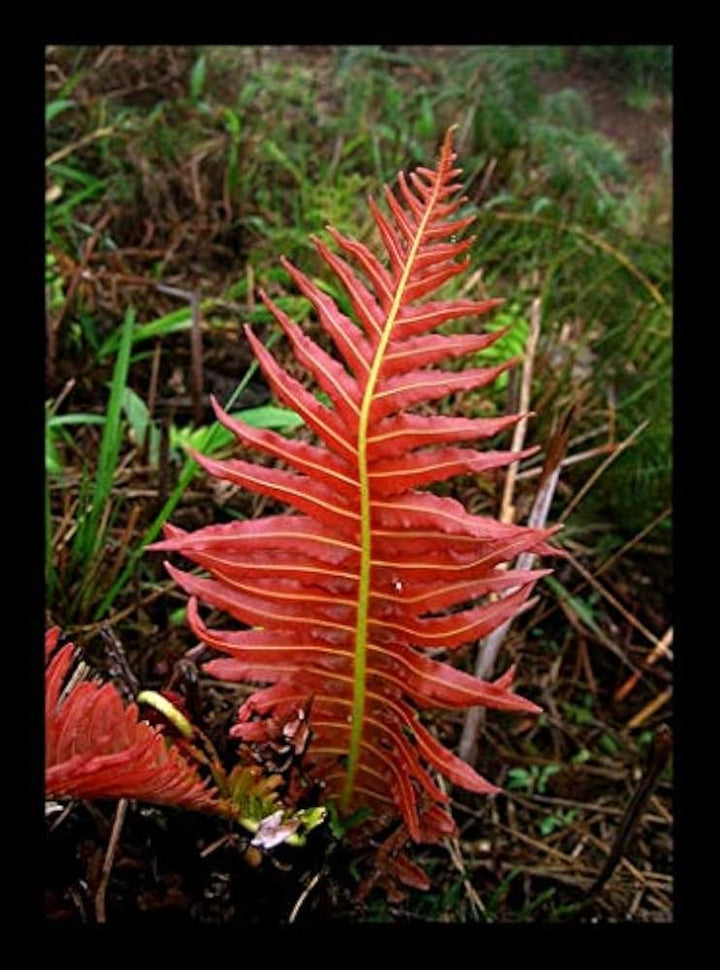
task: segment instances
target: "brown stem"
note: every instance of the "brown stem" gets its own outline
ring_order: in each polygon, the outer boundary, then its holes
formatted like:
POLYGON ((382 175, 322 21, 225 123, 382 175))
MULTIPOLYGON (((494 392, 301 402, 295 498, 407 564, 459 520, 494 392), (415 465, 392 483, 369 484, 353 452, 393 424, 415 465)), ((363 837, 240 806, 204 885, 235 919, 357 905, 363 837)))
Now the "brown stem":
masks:
POLYGON ((97 923, 106 923, 106 916, 105 899, 108 885, 120 836, 128 806, 128 800, 124 798, 119 801, 116 811, 110 838, 102 869, 102 874, 99 886, 95 896, 95 914, 97 923))
POLYGON ((609 879, 622 858, 637 824, 642 815, 645 806, 669 760, 672 748, 672 735, 668 725, 660 725, 655 734, 648 758, 647 766, 620 822, 612 848, 602 869, 587 894, 582 907, 587 906, 599 893, 609 879))
POLYGON ((200 323, 200 303, 198 291, 188 291, 158 283, 156 288, 161 292, 188 300, 191 308, 191 326, 190 339, 191 361, 191 396, 193 411, 193 418, 197 426, 202 425, 202 397, 203 379, 202 356, 202 335, 200 323))

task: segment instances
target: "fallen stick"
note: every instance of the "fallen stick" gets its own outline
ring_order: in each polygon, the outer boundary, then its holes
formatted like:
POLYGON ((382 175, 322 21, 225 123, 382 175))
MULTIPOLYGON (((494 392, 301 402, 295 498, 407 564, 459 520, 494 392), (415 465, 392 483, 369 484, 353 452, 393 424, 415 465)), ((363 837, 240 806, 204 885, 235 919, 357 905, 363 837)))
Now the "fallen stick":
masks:
POLYGON ((667 725, 661 725, 655 734, 649 754, 647 766, 620 822, 613 845, 606 861, 582 904, 583 909, 597 896, 623 857, 635 828, 642 815, 645 806, 668 762, 672 748, 672 735, 667 725))
POLYGON ((650 700, 634 717, 629 720, 625 726, 626 730, 633 730, 639 727, 653 714, 667 703, 671 699, 673 691, 672 688, 668 688, 659 695, 650 700))
MULTIPOLYGON (((482 640, 479 648, 474 671, 476 677, 486 680, 491 676, 499 652, 512 622, 508 620, 482 640)), ((542 528, 546 521, 559 478, 560 471, 559 466, 547 477, 538 490, 528 521, 528 527, 542 528)), ((477 754, 477 740, 483 717, 484 709, 480 707, 472 707, 467 710, 459 747, 459 756, 470 764, 475 762, 477 754)), ((516 568, 522 570, 531 569, 535 556, 526 552, 517 557, 516 568)), ((510 590, 506 595, 514 591, 510 590)))
MULTIPOLYGON (((662 655, 671 655, 669 648, 673 640, 673 628, 670 627, 656 645, 641 666, 640 670, 645 670, 654 664, 662 655)), ((638 683, 640 679, 639 674, 632 674, 616 691, 614 695, 614 701, 620 701, 625 699, 638 683)))
MULTIPOLYGON (((549 448, 538 489, 528 522, 529 527, 542 528, 546 521, 559 477, 560 467, 570 423, 566 420, 549 448)), ((531 326, 523 368, 520 399, 520 411, 526 411, 529 405, 533 365, 540 329, 540 300, 536 298, 533 302, 531 310, 531 326)), ((511 624, 508 620, 493 631, 479 645, 474 671, 475 676, 481 679, 489 679, 500 649, 511 624)), ((459 756, 471 764, 475 761, 477 753, 477 740, 483 716, 483 708, 473 707, 466 712, 459 748, 459 756)), ((513 496, 517 472, 517 462, 510 466, 503 494, 500 519, 504 522, 512 522, 514 515, 513 496)), ((523 419, 516 427, 512 445, 513 450, 522 449, 528 420, 523 419)), ((529 553, 522 553, 518 558, 516 566, 519 570, 530 568, 535 557, 529 553)))
POLYGON ((559 517, 558 522, 563 522, 577 506, 603 473, 635 440, 650 424, 650 420, 646 420, 636 427, 629 436, 616 446, 606 459, 596 470, 568 504, 559 517))
POLYGON ((105 924, 107 920, 106 915, 105 900, 107 888, 114 861, 115 856, 128 805, 128 800, 124 798, 118 802, 110 838, 103 864, 101 879, 95 897, 95 908, 96 922, 105 924))
MULTIPOLYGON (((540 332, 540 299, 536 298, 532 303, 530 331, 527 342, 523 367, 518 411, 524 415, 514 428, 511 446, 511 451, 516 452, 522 450, 524 443, 527 429, 529 404, 530 400, 534 360, 540 332)), ((514 517, 514 510, 513 499, 519 462, 515 461, 509 466, 505 480, 500 515, 500 521, 504 523, 511 523, 514 517)))

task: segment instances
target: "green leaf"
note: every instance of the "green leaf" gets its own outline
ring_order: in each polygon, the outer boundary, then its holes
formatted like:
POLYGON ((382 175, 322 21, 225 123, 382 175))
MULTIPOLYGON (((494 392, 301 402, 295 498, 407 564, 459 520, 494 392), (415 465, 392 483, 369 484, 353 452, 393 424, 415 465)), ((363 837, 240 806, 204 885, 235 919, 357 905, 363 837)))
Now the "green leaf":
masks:
POLYGON ((239 412, 235 412, 232 416, 256 428, 277 429, 293 429, 303 425, 304 421, 297 413, 289 409, 273 405, 264 405, 254 408, 246 409, 239 412))
MULTIPOLYGON (((146 340, 162 337, 168 334, 190 329, 192 322, 191 308, 187 306, 168 314, 152 322, 138 326, 133 333, 133 344, 146 340)), ((121 334, 118 330, 110 334, 98 351, 98 355, 100 359, 114 352, 120 343, 121 334)))
POLYGON ((47 125, 57 116, 69 108, 75 106, 76 102, 69 99, 59 99, 48 103, 45 107, 45 123, 47 125))
POLYGON ((170 624, 173 626, 179 626, 184 624, 186 615, 186 607, 182 606, 170 613, 169 618, 170 624))
POLYGON ((223 114, 225 119, 226 129, 230 136, 230 142, 228 150, 227 175, 228 188, 231 192, 236 186, 239 178, 238 155, 241 126, 240 121, 236 113, 231 108, 225 108, 223 114))
POLYGON ((421 103, 419 116, 415 124, 415 131, 420 138, 429 139, 435 134, 435 118, 432 103, 428 97, 424 96, 421 103))
POLYGON ((99 547, 103 538, 98 528, 102 514, 111 491, 122 439, 121 426, 121 415, 123 396, 127 378, 135 317, 134 309, 129 308, 122 326, 121 341, 113 372, 109 399, 101 442, 98 466, 95 481, 90 512, 78 530, 79 546, 79 554, 86 563, 99 547))
POLYGON ((550 815, 541 819, 538 824, 538 830, 544 837, 550 834, 557 828, 557 820, 555 816, 550 815))
POLYGON ((81 424, 94 424, 101 425, 105 423, 106 419, 105 415, 100 415, 89 413, 78 413, 80 412, 61 415, 53 415, 47 419, 47 428, 53 428, 66 425, 81 424))
POLYGON ((520 767, 509 769, 506 786, 509 790, 532 789, 533 785, 533 777, 527 769, 520 767))
MULTIPOLYGON (((94 619, 98 620, 105 616, 119 594, 128 582, 145 547, 157 537, 161 529, 179 503, 197 470, 197 464, 188 456, 175 488, 158 513, 138 545, 128 556, 122 571, 106 594, 94 613, 94 619)), ((229 412, 235 402, 245 389, 258 369, 258 363, 256 359, 250 365, 223 408, 229 412)), ((209 446, 222 426, 216 423, 207 429, 207 438, 200 450, 209 446)), ((267 340, 266 346, 269 350, 279 337, 279 331, 274 331, 267 340)))
POLYGON ((106 417, 100 415, 81 413, 73 413, 62 415, 52 415, 46 419, 45 450, 45 462, 46 474, 58 474, 64 469, 55 442, 57 434, 56 429, 67 425, 92 424, 103 425, 106 417))
POLYGON ((543 794, 546 790, 548 780, 554 775, 559 773, 561 769, 559 765, 546 765, 540 771, 536 787, 538 793, 543 794))
POLYGON ((190 79, 190 97, 197 101, 201 96, 205 85, 206 77, 206 58, 203 53, 196 61, 192 69, 190 79))
POLYGON ((272 140, 268 139, 262 143, 264 150, 269 157, 283 168, 302 186, 304 179, 303 174, 294 161, 272 140))
POLYGON ((46 474, 56 474, 62 472, 63 468, 52 434, 48 432, 45 437, 45 464, 46 474))
POLYGON ((328 802, 327 806, 327 814, 330 830, 334 838, 339 840, 343 838, 347 832, 363 823, 371 814, 369 807, 361 807, 353 813, 346 817, 341 816, 337 806, 334 802, 328 802))
MULTIPOLYGON (((179 429, 171 426, 170 435, 170 447, 185 449, 189 448, 207 455, 211 455, 233 443, 235 439, 234 434, 220 424, 211 439, 208 433, 212 426, 190 427, 179 429)), ((234 413, 229 416, 254 427, 278 430, 291 430, 302 425, 304 420, 292 410, 272 405, 265 405, 234 413)))
POLYGON ((135 442, 138 446, 143 447, 149 433, 148 461, 150 465, 156 466, 159 460, 160 438, 160 432, 150 419, 149 411, 144 401, 130 387, 125 387, 123 392, 122 407, 132 430, 135 442))
POLYGON ((611 756, 615 755, 619 749, 620 745, 612 736, 606 733, 603 733, 599 740, 599 745, 605 752, 611 756))
POLYGON ((554 577, 549 576, 545 578, 548 584, 558 597, 566 601, 584 624, 592 631, 602 635, 602 631, 599 627, 594 618, 592 608, 584 601, 577 597, 571 595, 562 584, 557 581, 554 577))

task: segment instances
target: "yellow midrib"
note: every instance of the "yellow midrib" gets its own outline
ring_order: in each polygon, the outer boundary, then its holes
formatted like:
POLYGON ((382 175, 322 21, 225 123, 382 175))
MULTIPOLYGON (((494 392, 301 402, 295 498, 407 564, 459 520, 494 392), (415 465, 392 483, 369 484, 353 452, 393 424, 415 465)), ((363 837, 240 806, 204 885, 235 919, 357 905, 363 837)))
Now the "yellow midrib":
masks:
POLYGON ((360 410, 357 445, 358 475, 360 498, 360 557, 354 665, 353 704, 346 779, 340 805, 343 812, 348 810, 353 795, 363 729, 366 691, 366 662, 371 562, 371 511, 367 449, 369 415, 380 370, 391 335, 426 227, 436 204, 446 162, 446 157, 443 151, 431 195, 427 201, 412 244, 386 320, 367 381, 360 410))

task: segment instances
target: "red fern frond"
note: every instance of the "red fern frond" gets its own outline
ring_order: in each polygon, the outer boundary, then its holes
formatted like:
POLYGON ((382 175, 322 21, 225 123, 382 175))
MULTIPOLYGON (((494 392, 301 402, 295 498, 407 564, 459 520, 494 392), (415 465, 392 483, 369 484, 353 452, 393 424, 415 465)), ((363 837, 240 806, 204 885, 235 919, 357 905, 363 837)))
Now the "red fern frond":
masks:
POLYGON ((197 767, 166 739, 161 730, 140 719, 137 704, 131 703, 126 705, 112 684, 83 680, 64 686, 75 659, 75 646, 70 642, 53 654, 59 638, 59 627, 46 632, 45 741, 45 789, 47 798, 132 798, 151 803, 199 811, 232 814, 231 810, 209 783, 200 777, 197 767))
MULTIPOLYGON (((489 347, 502 333, 450 336, 430 332, 450 320, 486 314, 502 301, 428 299, 439 287, 467 269, 469 240, 455 238, 473 220, 454 216, 462 203, 449 132, 435 170, 420 168, 407 179, 400 175, 400 197, 386 190, 389 217, 372 201, 371 210, 388 259, 387 266, 365 245, 330 230, 341 256, 316 239, 315 248, 345 289, 357 321, 343 314, 332 299, 286 260, 282 262, 337 348, 337 359, 322 349, 263 292, 263 301, 289 339, 295 354, 330 401, 326 406, 280 366, 247 326, 246 335, 277 398, 298 412, 318 438, 314 445, 234 421, 214 403, 217 418, 246 446, 278 459, 286 468, 193 456, 208 473, 291 506, 296 512, 187 532, 170 525, 157 549, 178 552, 207 571, 208 579, 168 566, 169 573, 190 596, 187 619, 196 636, 227 656, 207 663, 205 670, 220 678, 266 684, 241 707, 233 734, 248 741, 266 738, 311 699, 311 740, 304 763, 346 813, 366 805, 381 817, 401 815, 413 840, 432 841, 454 831, 445 794, 435 785, 430 768, 470 791, 488 793, 499 790, 439 743, 419 719, 419 709, 462 709, 476 704, 507 711, 537 712, 538 706, 512 692, 512 669, 490 684, 427 655, 455 649, 484 635, 528 606, 532 587, 546 571, 503 571, 499 568, 524 551, 550 553, 545 541, 552 531, 518 527, 468 513, 461 503, 421 488, 465 472, 481 475, 534 452, 477 451, 466 443, 489 438, 520 420, 520 415, 490 419, 431 418, 408 410, 447 395, 489 385, 508 365, 448 372, 432 365, 489 347), (235 631, 210 630, 199 616, 198 601, 225 612, 248 628, 235 631)), ((396 864, 416 886, 425 881, 403 856, 396 864)))

